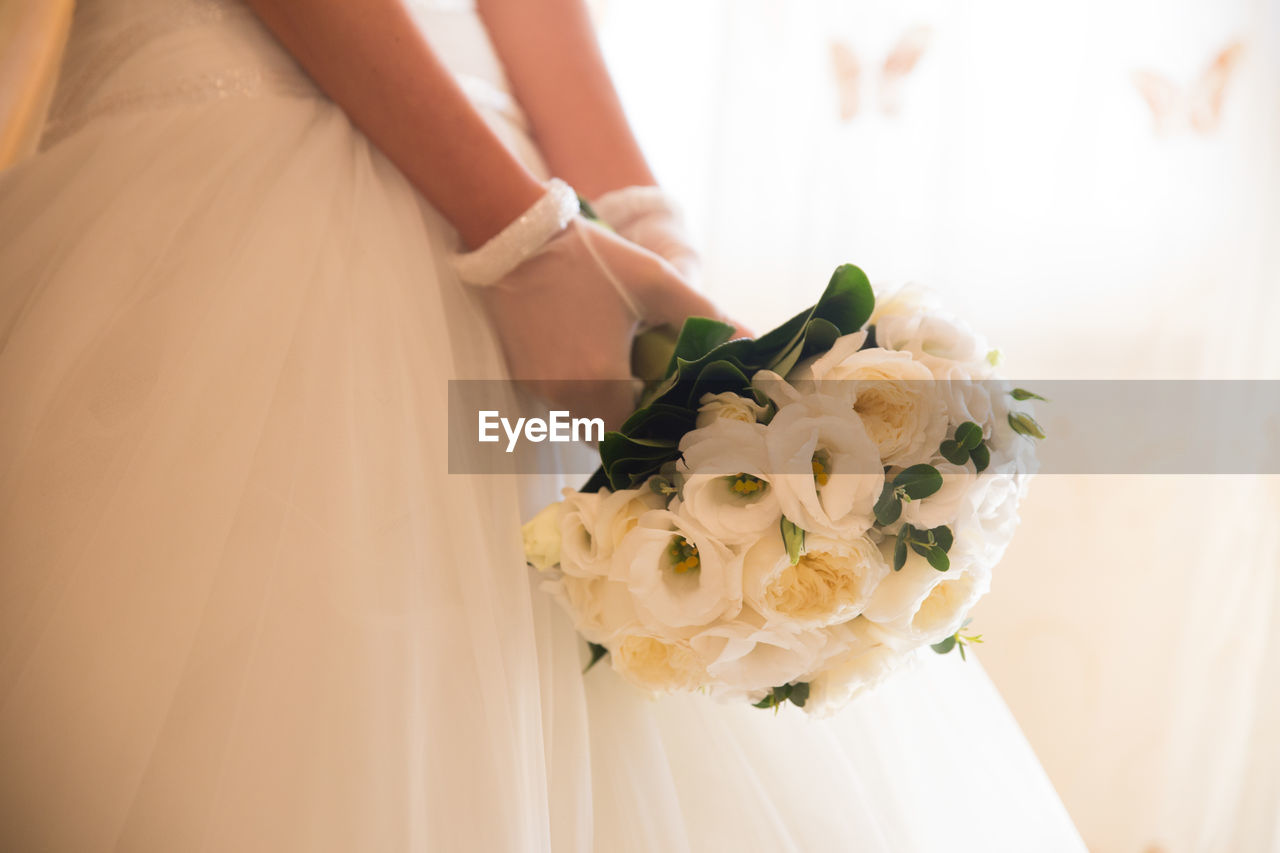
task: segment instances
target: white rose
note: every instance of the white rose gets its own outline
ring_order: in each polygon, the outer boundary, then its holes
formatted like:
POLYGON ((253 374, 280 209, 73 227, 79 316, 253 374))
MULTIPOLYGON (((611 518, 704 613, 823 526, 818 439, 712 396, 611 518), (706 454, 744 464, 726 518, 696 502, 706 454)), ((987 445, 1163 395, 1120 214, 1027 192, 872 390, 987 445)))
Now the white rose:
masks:
POLYGON ((612 559, 611 579, 626 583, 634 598, 641 620, 653 630, 662 633, 683 627, 705 625, 721 617, 732 618, 741 607, 741 559, 694 522, 666 510, 652 510, 641 516, 636 526, 624 537, 612 559))
POLYGON ((630 593, 625 584, 602 577, 577 577, 563 574, 558 580, 544 584, 544 589, 553 595, 570 614, 576 630, 590 642, 608 646, 622 633, 641 629, 630 593))
POLYGON ((829 644, 825 659, 817 672, 809 678, 810 692, 804 711, 815 716, 828 716, 840 710, 859 694, 878 685, 910 656, 912 648, 863 617, 828 628, 829 644))
MULTIPOLYGON (((920 555, 908 548, 906 562, 900 570, 889 572, 878 586, 863 611, 863 616, 880 625, 905 625, 935 585, 941 581, 946 574, 935 569, 920 555)), ((891 536, 885 538, 880 547, 887 561, 891 561, 896 539, 891 536)), ((952 572, 956 569, 953 561, 952 572)))
POLYGON ((940 582, 935 585, 912 614, 910 621, 889 626, 891 630, 901 631, 906 635, 928 644, 936 643, 959 630, 973 606, 989 590, 991 573, 988 568, 978 562, 970 562, 966 568, 954 575, 955 569, 950 570, 940 582))
POLYGON ((716 539, 730 546, 754 542, 769 530, 778 528, 781 514, 775 489, 771 486, 764 425, 721 419, 710 425, 688 432, 679 443, 682 457, 679 467, 683 477, 680 497, 673 501, 670 510, 700 526, 716 539))
POLYGON ((878 546, 865 536, 840 541, 812 533, 806 536, 804 552, 795 566, 791 564, 780 534, 775 531, 748 550, 745 556, 743 574, 744 599, 771 624, 804 628, 815 628, 850 620, 860 613, 878 584, 889 573, 890 568, 878 546))
POLYGON ((907 352, 929 369, 932 377, 940 383, 938 391, 947 402, 949 419, 953 425, 972 420, 987 428, 992 423, 991 394, 984 381, 993 377, 993 366, 987 359, 991 351, 988 344, 962 321, 940 311, 888 313, 876 323, 876 340, 878 345, 887 349, 907 352))
POLYGON ((946 434, 948 409, 929 368, 914 359, 911 353, 886 350, 879 347, 860 350, 860 336, 850 336, 839 338, 830 350, 808 366, 801 379, 813 380, 821 393, 846 399, 859 415, 868 434, 877 445, 884 464, 907 466, 934 453, 946 434))
MULTIPOLYGON (((898 572, 891 572, 880 585, 863 615, 889 632, 916 643, 935 643, 956 631, 973 605, 989 589, 990 569, 957 539, 948 554, 952 565, 947 572, 939 572, 927 563, 925 558, 909 550, 906 565, 898 572)), ((892 549, 893 540, 889 538, 885 543, 892 549)))
POLYGON ((544 508, 528 522, 522 526, 523 547, 526 561, 535 568, 541 570, 551 569, 559 564, 561 553, 560 521, 564 513, 564 502, 556 502, 544 508))
POLYGON ((842 539, 855 537, 866 531, 874 521, 872 511, 883 487, 884 477, 878 450, 857 417, 853 416, 845 401, 821 395, 803 395, 781 408, 767 427, 765 437, 772 480, 783 515, 804 530, 842 539))
POLYGON ((971 462, 959 467, 942 459, 933 459, 930 463, 940 472, 943 484, 941 489, 928 497, 916 500, 903 500, 901 519, 919 528, 925 529, 954 524, 959 516, 963 505, 976 480, 971 462))
POLYGON ((760 405, 753 400, 731 392, 707 393, 700 398, 696 422, 698 428, 707 427, 720 419, 749 423, 756 423, 767 407, 760 405))
POLYGON ((761 615, 745 609, 735 621, 717 623, 692 637, 688 643, 704 664, 711 681, 712 694, 722 699, 759 699, 772 688, 795 681, 816 665, 826 641, 824 635, 816 631, 790 631, 780 628, 764 628, 761 615))
POLYGON ((695 690, 704 684, 707 676, 698 657, 684 641, 669 641, 646 635, 635 634, 624 637, 610 655, 613 668, 628 681, 654 694, 665 694, 674 692, 695 690))
POLYGON ((562 570, 567 574, 583 577, 605 575, 609 574, 611 557, 624 536, 633 528, 644 512, 664 507, 665 500, 647 487, 612 492, 604 490, 597 493, 580 493, 565 489, 565 511, 560 524, 562 539, 560 558, 562 570))

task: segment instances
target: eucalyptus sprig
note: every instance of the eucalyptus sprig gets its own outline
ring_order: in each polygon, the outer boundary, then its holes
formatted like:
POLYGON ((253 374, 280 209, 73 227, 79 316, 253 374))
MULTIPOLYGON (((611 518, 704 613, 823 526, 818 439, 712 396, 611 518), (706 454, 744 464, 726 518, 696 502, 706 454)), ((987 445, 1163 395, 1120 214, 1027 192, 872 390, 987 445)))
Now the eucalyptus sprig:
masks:
POLYGON ((959 630, 938 643, 931 645, 932 650, 939 654, 946 654, 956 648, 959 652, 962 660, 968 661, 965 650, 967 644, 980 644, 984 641, 981 634, 972 635, 962 633, 972 620, 966 619, 959 630))
POLYGON ((940 444, 939 453, 952 464, 962 466, 972 458, 976 472, 980 473, 990 465, 990 451, 985 442, 982 428, 977 422, 967 421, 957 427, 953 438, 945 440, 940 444))
POLYGON ((892 567, 894 571, 900 571, 906 563, 908 547, 925 558, 934 569, 945 573, 950 567, 948 552, 955 540, 950 528, 944 525, 927 529, 918 528, 908 523, 903 525, 897 536, 892 567))
POLYGON ((877 501, 872 510, 877 522, 882 526, 890 525, 897 521, 901 514, 903 502, 927 498, 940 490, 943 484, 942 475, 934 466, 926 464, 917 464, 904 469, 891 480, 887 480, 877 501))
POLYGON ((808 682, 798 682, 772 688, 768 695, 758 702, 754 703, 753 707, 764 709, 773 708, 775 713, 787 700, 798 707, 803 708, 809 698, 810 686, 808 682))

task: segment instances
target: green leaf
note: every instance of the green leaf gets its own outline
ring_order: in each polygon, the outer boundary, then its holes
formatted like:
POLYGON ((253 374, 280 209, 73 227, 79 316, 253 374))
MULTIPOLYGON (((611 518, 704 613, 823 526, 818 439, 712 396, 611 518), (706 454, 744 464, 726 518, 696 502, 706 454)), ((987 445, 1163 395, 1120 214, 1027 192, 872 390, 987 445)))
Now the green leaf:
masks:
POLYGON ((954 538, 951 529, 944 525, 933 528, 928 531, 931 535, 935 544, 945 552, 950 550, 953 544, 954 538))
POLYGON ((967 450, 971 450, 979 445, 983 439, 983 431, 981 426, 975 422, 969 421, 958 426, 955 432, 955 440, 959 445, 967 450))
POLYGON ((667 375, 673 373, 679 360, 694 362, 710 354, 715 348, 729 340, 733 336, 734 326, 720 321, 702 317, 689 317, 685 321, 676 340, 675 349, 667 368, 667 375))
POLYGON ((940 453, 947 461, 955 465, 963 465, 970 457, 970 451, 957 443, 957 441, 948 439, 943 441, 940 447, 940 453))
POLYGON ((943 482, 940 472, 932 466, 927 464, 916 464, 899 473, 893 482, 895 489, 900 489, 909 500, 919 500, 934 494, 942 488, 943 482))
POLYGON ((932 650, 939 654, 947 654, 955 648, 957 643, 957 635, 953 634, 939 642, 931 645, 932 650))
POLYGON ((810 686, 808 682, 799 682, 791 685, 789 700, 798 707, 803 708, 809 697, 810 693, 810 686))
POLYGON ((901 570, 904 566, 907 558, 907 544, 910 534, 907 532, 912 529, 910 525, 905 525, 899 532, 895 544, 892 569, 896 572, 901 570))
POLYGON ((596 222, 606 227, 610 227, 601 220, 590 204, 587 199, 580 194, 577 194, 578 201, 581 215, 586 219, 596 222))
POLYGON ((805 549, 805 531, 784 516, 780 523, 781 533, 788 557, 791 565, 796 565, 805 549))
POLYGON ((1013 398, 1018 401, 1024 401, 1029 399, 1033 399, 1048 402, 1047 398, 1025 389, 1019 388, 1014 388, 1010 393, 1013 398))
POLYGON ((881 494, 875 505, 873 510, 876 520, 880 525, 885 526, 893 524, 900 516, 902 509, 901 503, 894 494, 894 488, 891 483, 886 482, 881 494))
POLYGON ((1023 412, 1016 412, 1008 414, 1008 421, 1012 429, 1017 433, 1037 439, 1044 439, 1046 436, 1039 424, 1029 415, 1023 412))
POLYGON ((979 474, 988 467, 990 463, 990 452, 988 448, 985 444, 980 444, 970 452, 976 470, 979 474))
POLYGON ((588 646, 590 653, 590 659, 583 671, 584 675, 588 671, 600 660, 608 654, 608 649, 604 646, 599 644, 588 642, 588 646))
POLYGON ((935 569, 941 572, 947 571, 950 567, 949 558, 946 552, 937 547, 932 547, 924 555, 929 564, 935 569))

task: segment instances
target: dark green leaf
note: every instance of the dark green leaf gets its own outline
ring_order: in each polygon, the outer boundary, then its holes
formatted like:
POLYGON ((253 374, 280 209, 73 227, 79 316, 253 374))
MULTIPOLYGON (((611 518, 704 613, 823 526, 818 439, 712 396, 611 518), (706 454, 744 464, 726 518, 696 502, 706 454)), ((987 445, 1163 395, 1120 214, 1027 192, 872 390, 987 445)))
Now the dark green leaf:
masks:
POLYGON ((789 700, 798 707, 804 707, 810 695, 810 686, 808 682, 799 682, 791 685, 789 700))
POLYGON ((894 496, 894 486, 890 483, 886 482, 881 494, 875 505, 873 510, 876 520, 880 525, 885 526, 893 524, 900 516, 902 508, 901 502, 894 496))
POLYGON ((674 372, 678 359, 693 362, 710 354, 715 348, 729 340, 733 336, 734 326, 720 321, 702 317, 691 317, 685 320, 675 344, 675 348, 667 369, 667 376, 674 372))
POLYGON ((901 570, 905 564, 907 557, 907 546, 909 525, 905 525, 899 532, 895 543, 892 569, 896 572, 901 570))
POLYGON ((934 543, 945 552, 950 550, 953 544, 953 534, 950 528, 944 525, 930 529, 929 532, 932 536, 934 543))
POLYGON ((969 421, 958 426, 955 432, 955 441, 961 446, 967 450, 971 450, 976 447, 983 441, 983 431, 980 425, 975 422, 969 421))
POLYGON ((1018 388, 1014 388, 1010 393, 1013 398, 1018 401, 1023 401, 1032 399, 1049 402, 1046 398, 1026 389, 1018 388))
POLYGON ((583 671, 584 675, 588 671, 600 660, 608 654, 608 649, 604 646, 599 644, 588 642, 588 646, 590 653, 590 659, 583 671))
POLYGON ((928 552, 924 555, 926 559, 933 568, 939 571, 944 572, 948 570, 950 566, 948 554, 941 549, 935 546, 930 548, 928 552))
POLYGON ((927 464, 918 464, 910 467, 899 473, 893 482, 895 488, 901 489, 910 500, 919 500, 925 498, 935 493, 942 488, 943 482, 940 472, 932 466, 927 464))
POLYGON ((931 645, 932 650, 939 654, 947 654, 957 645, 957 635, 954 634, 947 637, 938 643, 931 645))
POLYGON ((947 439, 943 441, 940 447, 940 453, 947 461, 955 465, 963 465, 970 457, 970 451, 960 445, 954 440, 947 439))
POLYGON ((985 444, 980 444, 971 451, 971 457, 975 465, 976 472, 980 473, 988 467, 990 463, 990 452, 988 448, 985 444))
POLYGON ((1046 436, 1039 424, 1029 414, 1022 412, 1016 412, 1008 414, 1008 421, 1011 427, 1017 433, 1038 439, 1044 439, 1046 436))
POLYGON ((784 516, 780 523, 781 533, 785 548, 791 565, 796 565, 805 549, 805 531, 796 525, 784 516))

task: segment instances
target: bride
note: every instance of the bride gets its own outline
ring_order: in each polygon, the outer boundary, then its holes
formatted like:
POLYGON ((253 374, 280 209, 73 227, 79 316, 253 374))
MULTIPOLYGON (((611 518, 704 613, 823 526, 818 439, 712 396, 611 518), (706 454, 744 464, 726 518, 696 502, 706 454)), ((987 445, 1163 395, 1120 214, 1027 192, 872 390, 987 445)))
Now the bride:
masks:
MULTIPOLYGON (((445 406, 448 379, 515 377, 546 393, 549 379, 626 377, 629 342, 638 325, 718 312, 689 286, 697 261, 627 127, 579 0, 435 0, 81 0, 41 153, 0 177, 0 791, 0 847, 7 850, 884 851, 1084 849, 1005 706, 975 661, 925 660, 828 722, 716 704, 701 696, 647 700, 603 665, 583 675, 580 640, 524 572, 518 523, 557 492, 550 478, 450 475, 445 406), (596 205, 611 230, 575 217, 571 187, 596 205)), ((617 421, 629 400, 559 400, 617 421)))

